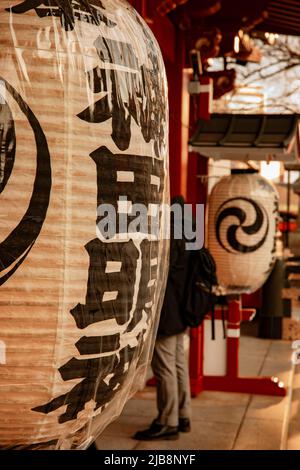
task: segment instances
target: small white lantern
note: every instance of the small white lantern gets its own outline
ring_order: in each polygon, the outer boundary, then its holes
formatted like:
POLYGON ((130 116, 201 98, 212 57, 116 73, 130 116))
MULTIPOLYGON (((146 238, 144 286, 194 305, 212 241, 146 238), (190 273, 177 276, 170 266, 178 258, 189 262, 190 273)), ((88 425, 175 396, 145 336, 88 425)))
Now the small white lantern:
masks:
POLYGON ((250 293, 262 286, 272 269, 275 259, 275 239, 278 214, 278 195, 276 190, 270 182, 256 172, 251 170, 232 170, 232 175, 223 177, 214 187, 209 199, 208 234, 208 246, 216 261, 219 284, 225 288, 227 293, 250 293))

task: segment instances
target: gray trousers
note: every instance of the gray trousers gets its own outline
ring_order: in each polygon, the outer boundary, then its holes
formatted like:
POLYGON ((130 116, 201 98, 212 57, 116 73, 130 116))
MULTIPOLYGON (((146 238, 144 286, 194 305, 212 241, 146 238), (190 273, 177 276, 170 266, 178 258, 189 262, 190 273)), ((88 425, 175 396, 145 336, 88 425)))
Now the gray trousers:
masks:
POLYGON ((157 403, 158 413, 157 422, 163 425, 178 426, 178 422, 179 418, 190 418, 190 390, 188 364, 184 350, 184 332, 177 335, 167 336, 158 336, 156 340, 152 362, 152 368, 157 381, 157 403))

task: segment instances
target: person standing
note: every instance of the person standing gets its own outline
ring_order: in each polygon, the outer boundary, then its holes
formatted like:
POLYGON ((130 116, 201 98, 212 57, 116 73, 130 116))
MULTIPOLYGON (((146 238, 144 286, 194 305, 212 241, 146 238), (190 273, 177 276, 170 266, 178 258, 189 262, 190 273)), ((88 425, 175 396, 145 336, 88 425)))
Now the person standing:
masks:
MULTIPOLYGON (((138 440, 175 439, 179 438, 179 432, 189 432, 191 428, 190 421, 190 390, 188 364, 184 349, 184 340, 186 328, 182 318, 182 305, 188 269, 190 252, 186 250, 184 238, 176 239, 174 235, 175 231, 174 213, 171 213, 171 222, 170 262, 166 290, 159 323, 152 361, 152 367, 157 383, 157 405, 158 415, 149 428, 137 432, 133 437, 138 440)), ((180 204, 183 213, 184 199, 180 196, 172 198, 172 204, 180 204)))

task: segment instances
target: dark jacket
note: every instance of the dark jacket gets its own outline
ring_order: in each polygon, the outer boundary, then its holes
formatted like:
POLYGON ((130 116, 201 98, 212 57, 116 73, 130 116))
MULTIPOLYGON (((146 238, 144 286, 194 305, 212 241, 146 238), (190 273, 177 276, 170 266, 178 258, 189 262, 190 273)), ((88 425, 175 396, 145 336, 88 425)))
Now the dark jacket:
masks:
POLYGON ((186 328, 182 320, 182 310, 181 306, 183 301, 183 297, 186 281, 188 264, 190 252, 185 250, 185 240, 178 240, 173 238, 173 231, 172 231, 170 247, 170 258, 169 271, 166 289, 158 330, 158 335, 169 336, 183 332, 186 328))

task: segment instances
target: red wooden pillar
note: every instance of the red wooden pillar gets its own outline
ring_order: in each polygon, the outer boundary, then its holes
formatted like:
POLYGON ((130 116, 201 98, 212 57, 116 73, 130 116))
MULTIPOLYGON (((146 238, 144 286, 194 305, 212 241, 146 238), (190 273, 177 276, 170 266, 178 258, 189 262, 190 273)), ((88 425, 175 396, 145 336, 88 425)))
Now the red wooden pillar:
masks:
POLYGON ((201 325, 200 327, 191 329, 190 332, 190 347, 189 362, 190 380, 191 394, 193 398, 203 391, 203 354, 204 342, 203 344, 204 337, 203 332, 203 328, 201 325))
MULTIPOLYGON (((208 159, 196 153, 189 153, 188 168, 187 201, 193 205, 194 212, 196 204, 206 204, 207 198, 207 184, 202 182, 198 175, 207 175, 208 171, 208 159)), ((190 336, 190 354, 189 359, 190 375, 191 393, 193 397, 198 395, 203 389, 203 327, 201 326, 195 329, 191 329, 190 336)), ((210 119, 210 107, 212 92, 212 82, 210 78, 206 77, 200 77, 200 94, 196 95, 191 95, 190 120, 190 128, 194 130, 199 118, 206 119, 210 119)))
POLYGON ((177 31, 175 38, 175 56, 174 61, 170 61, 167 56, 165 59, 165 64, 168 82, 169 98, 169 158, 170 180, 170 189, 171 197, 181 194, 182 164, 182 151, 183 145, 188 145, 188 142, 182 142, 182 122, 181 118, 182 110, 182 97, 183 75, 183 71, 185 56, 185 47, 184 36, 181 31, 177 31))

